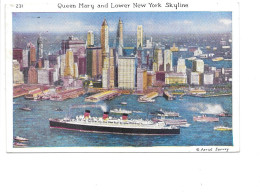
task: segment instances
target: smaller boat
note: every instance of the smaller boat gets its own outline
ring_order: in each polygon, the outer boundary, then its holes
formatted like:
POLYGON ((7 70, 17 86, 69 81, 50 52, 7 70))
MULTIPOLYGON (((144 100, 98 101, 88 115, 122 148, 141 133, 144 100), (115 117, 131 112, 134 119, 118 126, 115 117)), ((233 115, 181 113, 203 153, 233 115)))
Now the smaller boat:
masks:
POLYGON ((154 103, 155 101, 155 99, 142 99, 138 98, 138 102, 143 103, 154 103))
POLYGON ((216 115, 219 117, 232 117, 232 114, 230 114, 226 112, 223 112, 216 115))
POLYGON ((121 105, 127 105, 127 102, 121 102, 121 105))
POLYGON ((24 147, 28 145, 22 143, 16 142, 15 141, 13 145, 15 146, 13 147, 24 147))
POLYGON ((132 112, 132 111, 119 108, 120 109, 111 109, 110 111, 111 113, 120 114, 131 114, 132 112))
POLYGON ((41 97, 41 100, 50 100, 50 96, 46 95, 45 95, 41 97))
POLYGON ((63 111, 60 107, 58 108, 56 108, 55 111, 63 111))
POLYGON ((227 127, 223 126, 218 126, 214 127, 214 130, 221 131, 232 131, 232 128, 227 127))
POLYGON ((219 118, 215 117, 209 117, 205 115, 201 115, 203 116, 195 116, 193 117, 193 121, 202 122, 218 122, 219 120, 219 118))
POLYGON ((141 111, 133 111, 133 113, 144 113, 141 111))
POLYGON ((221 61, 225 59, 222 57, 215 57, 217 58, 213 58, 212 61, 221 61))
POLYGON ((31 111, 31 108, 27 106, 19 108, 21 110, 27 111, 31 111))
POLYGON ((20 142, 24 142, 29 141, 29 139, 18 136, 17 136, 13 139, 20 142))

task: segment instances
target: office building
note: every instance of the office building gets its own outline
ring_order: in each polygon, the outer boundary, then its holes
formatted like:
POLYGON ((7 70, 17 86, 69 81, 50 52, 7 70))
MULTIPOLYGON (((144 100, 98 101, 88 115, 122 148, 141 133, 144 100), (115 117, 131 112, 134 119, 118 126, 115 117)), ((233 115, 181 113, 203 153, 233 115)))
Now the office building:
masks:
POLYGON ((16 84, 20 84, 24 83, 24 78, 23 74, 20 70, 20 64, 17 60, 13 60, 13 83, 16 84))
POLYGON ((172 71, 172 51, 168 49, 164 50, 164 71, 168 71, 166 72, 172 71))
POLYGON ((119 19, 117 31, 116 42, 116 49, 118 53, 119 56, 123 56, 123 23, 121 19, 119 19))
POLYGON ((69 77, 68 76, 74 77, 74 58, 73 53, 71 49, 68 49, 66 52, 65 64, 64 75, 65 76, 69 77))
POLYGON ((177 73, 186 73, 186 70, 185 59, 183 59, 182 57, 178 59, 177 64, 177 73))
POLYGON ((138 47, 142 48, 143 46, 143 26, 142 25, 138 25, 137 28, 137 48, 140 48, 138 47))
POLYGON ((121 89, 135 89, 136 85, 136 68, 137 62, 135 57, 119 57, 118 60, 118 88, 121 89))
POLYGON ((94 47, 94 35, 93 31, 88 31, 87 36, 87 47, 94 47))

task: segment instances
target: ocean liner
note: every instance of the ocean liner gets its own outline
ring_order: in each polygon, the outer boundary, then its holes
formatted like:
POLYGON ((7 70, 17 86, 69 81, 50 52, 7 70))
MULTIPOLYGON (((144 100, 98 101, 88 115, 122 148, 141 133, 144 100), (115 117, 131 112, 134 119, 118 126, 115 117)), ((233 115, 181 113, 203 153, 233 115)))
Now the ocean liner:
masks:
POLYGON ((136 119, 128 119, 128 114, 123 114, 121 118, 117 118, 109 117, 109 112, 104 112, 103 117, 90 117, 90 111, 86 109, 84 115, 80 115, 73 119, 66 118, 60 119, 49 119, 50 124, 50 128, 54 128, 63 129, 83 131, 89 132, 104 133, 122 134, 145 135, 165 135, 180 134, 180 128, 173 125, 167 125, 163 122, 154 122, 150 120, 136 119))

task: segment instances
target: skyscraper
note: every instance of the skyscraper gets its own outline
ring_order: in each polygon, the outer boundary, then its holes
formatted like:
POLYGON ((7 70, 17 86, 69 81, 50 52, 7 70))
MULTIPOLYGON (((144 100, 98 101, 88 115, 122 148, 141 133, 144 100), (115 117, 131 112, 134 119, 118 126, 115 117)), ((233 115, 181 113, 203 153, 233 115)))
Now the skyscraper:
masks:
POLYGON ((87 36, 87 47, 93 47, 94 45, 94 36, 93 31, 88 31, 87 36))
POLYGON ((33 43, 29 43, 27 44, 27 48, 29 51, 28 50, 29 55, 28 53, 29 60, 30 61, 28 61, 30 66, 33 65, 35 66, 36 64, 36 50, 35 45, 31 44, 33 43))
POLYGON ((134 89, 136 85, 136 68, 137 62, 135 57, 119 57, 118 60, 118 88, 123 89, 134 89))
POLYGON ((102 87, 104 88, 108 88, 109 86, 109 52, 109 40, 108 25, 106 19, 104 19, 104 20, 101 27, 101 36, 100 41, 101 39, 102 58, 102 87))
POLYGON ((182 57, 178 59, 177 64, 177 73, 186 73, 186 70, 185 59, 183 59, 182 57))
POLYGON ((88 76, 93 78, 96 79, 100 78, 100 77, 102 74, 102 51, 101 47, 87 47, 86 50, 86 58, 87 62, 86 63, 86 72, 88 76))
POLYGON ((200 59, 197 59, 193 61, 192 66, 192 71, 195 72, 204 73, 204 61, 200 59))
POLYGON ((65 67, 64 72, 64 76, 67 77, 65 76, 69 77, 68 76, 74 77, 74 58, 73 53, 71 49, 68 49, 66 52, 65 67))
POLYGON ((137 28, 137 48, 141 47, 142 49, 143 45, 143 26, 142 25, 138 25, 137 28))
POLYGON ((121 19, 119 19, 117 31, 116 44, 116 48, 119 56, 123 56, 123 23, 121 19))
POLYGON ((39 38, 37 40, 37 59, 36 57, 37 61, 41 58, 43 58, 43 41, 41 36, 39 36, 39 38))
POLYGON ((156 47, 154 51, 154 61, 153 66, 154 64, 153 68, 153 71, 163 71, 163 60, 162 49, 158 47, 156 47))
POLYGON ((165 50, 164 51, 164 71, 172 71, 172 54, 171 50, 167 49, 165 50))
POLYGON ((109 56, 109 36, 108 25, 106 19, 104 19, 104 20, 101 27, 101 41, 102 55, 107 56, 109 56))

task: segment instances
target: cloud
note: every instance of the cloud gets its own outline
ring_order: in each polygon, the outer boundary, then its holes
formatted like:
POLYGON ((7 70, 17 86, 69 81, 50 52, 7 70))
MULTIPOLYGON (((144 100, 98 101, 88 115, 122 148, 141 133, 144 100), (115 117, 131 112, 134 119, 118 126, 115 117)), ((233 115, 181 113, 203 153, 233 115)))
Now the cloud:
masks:
POLYGON ((230 25, 232 22, 232 20, 230 19, 220 19, 219 22, 225 25, 230 25))

